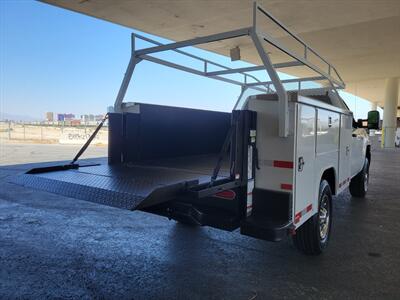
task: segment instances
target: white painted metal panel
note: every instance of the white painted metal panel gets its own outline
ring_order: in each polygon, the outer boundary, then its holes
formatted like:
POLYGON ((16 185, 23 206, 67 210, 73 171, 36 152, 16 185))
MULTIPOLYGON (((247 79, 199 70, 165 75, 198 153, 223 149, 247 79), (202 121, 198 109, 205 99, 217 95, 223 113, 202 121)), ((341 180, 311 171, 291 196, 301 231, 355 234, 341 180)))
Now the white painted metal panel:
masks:
POLYGON ((295 181, 295 189, 294 194, 295 198, 294 213, 294 222, 297 227, 304 223, 313 213, 316 209, 315 202, 315 187, 316 183, 315 176, 315 157, 316 109, 314 107, 302 104, 297 104, 298 113, 296 145, 296 151, 295 170, 296 174, 295 181))
POLYGON ((295 112, 295 103, 289 103, 289 136, 286 138, 279 137, 278 106, 278 101, 270 100, 265 100, 251 99, 248 103, 247 108, 257 112, 257 145, 259 160, 259 165, 260 169, 256 169, 255 182, 255 188, 279 191, 287 191, 291 192, 291 188, 293 184, 294 134, 295 112), (274 162, 283 162, 293 166, 291 167, 284 167, 274 166, 274 162))
POLYGON ((332 111, 318 108, 317 111, 316 146, 315 178, 316 181, 315 192, 318 196, 319 188, 319 182, 326 169, 333 168, 335 176, 335 182, 338 183, 338 171, 339 149, 339 142, 340 134, 339 136, 340 114, 332 111))
POLYGON ((364 129, 357 129, 354 133, 355 137, 352 137, 351 162, 351 175, 352 177, 356 175, 360 172, 363 167, 366 154, 366 148, 368 140, 368 138, 366 134, 364 129))
POLYGON ((352 140, 352 115, 346 115, 342 114, 340 117, 340 141, 339 164, 339 173, 337 185, 338 191, 339 192, 348 187, 350 181, 350 177, 351 161, 350 163, 352 140))
POLYGON ((340 114, 332 111, 322 109, 318 109, 317 112, 317 154, 323 154, 331 152, 337 152, 339 144, 339 128, 340 114))

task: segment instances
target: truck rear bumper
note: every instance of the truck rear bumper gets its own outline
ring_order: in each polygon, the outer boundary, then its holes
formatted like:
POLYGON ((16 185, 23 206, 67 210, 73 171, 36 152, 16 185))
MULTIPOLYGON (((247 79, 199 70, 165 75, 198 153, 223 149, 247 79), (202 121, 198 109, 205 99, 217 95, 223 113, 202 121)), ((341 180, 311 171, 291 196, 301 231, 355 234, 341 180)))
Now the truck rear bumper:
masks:
POLYGON ((245 220, 241 225, 241 231, 240 229, 241 234, 246 235, 260 239, 277 242, 285 238, 288 234, 288 233, 292 226, 292 222, 273 221, 269 220, 265 221, 250 217, 245 220))

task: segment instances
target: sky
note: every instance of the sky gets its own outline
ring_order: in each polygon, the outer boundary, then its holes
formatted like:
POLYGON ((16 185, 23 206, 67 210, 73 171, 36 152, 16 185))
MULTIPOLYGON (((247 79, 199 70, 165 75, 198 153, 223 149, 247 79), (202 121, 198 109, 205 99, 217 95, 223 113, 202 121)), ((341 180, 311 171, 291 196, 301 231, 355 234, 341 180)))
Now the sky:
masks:
MULTIPOLYGON (((0 2, 0 113, 44 119, 46 112, 84 114, 104 114, 108 106, 113 105, 130 57, 130 42, 131 29, 39 2, 28 0, 11 1, 4 0, 0 2)), ((148 62, 142 62, 136 67, 125 101, 160 104, 223 111, 231 111, 240 93, 240 87, 186 73, 148 62)), ((372 107, 368 101, 344 92, 343 97, 357 118, 366 118, 367 111, 372 107)), ((186 50, 221 63, 227 63, 237 67, 247 65, 242 62, 230 63, 228 58, 197 49, 190 48, 186 50)), ((202 66, 171 52, 166 52, 158 56, 195 67, 202 66)), ((137 48, 149 47, 149 43, 137 42, 137 48)), ((163 42, 170 42, 153 36, 145 35, 163 42)), ((290 77, 282 75, 282 79, 290 77)))

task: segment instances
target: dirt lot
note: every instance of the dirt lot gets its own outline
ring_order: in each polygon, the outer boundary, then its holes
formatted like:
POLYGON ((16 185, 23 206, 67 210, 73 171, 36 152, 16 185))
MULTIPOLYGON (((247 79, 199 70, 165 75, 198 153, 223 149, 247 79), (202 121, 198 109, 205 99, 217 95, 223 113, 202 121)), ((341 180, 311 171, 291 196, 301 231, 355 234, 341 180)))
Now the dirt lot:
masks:
MULTIPOLYGON (((43 144, 18 142, 5 140, 6 139, 0 139, 0 165, 4 166, 7 165, 24 164, 28 163, 53 161, 68 160, 72 159, 82 146, 78 145, 45 144, 43 144)), ((107 156, 107 146, 91 145, 82 156, 82 158, 88 158, 103 157, 107 156)))

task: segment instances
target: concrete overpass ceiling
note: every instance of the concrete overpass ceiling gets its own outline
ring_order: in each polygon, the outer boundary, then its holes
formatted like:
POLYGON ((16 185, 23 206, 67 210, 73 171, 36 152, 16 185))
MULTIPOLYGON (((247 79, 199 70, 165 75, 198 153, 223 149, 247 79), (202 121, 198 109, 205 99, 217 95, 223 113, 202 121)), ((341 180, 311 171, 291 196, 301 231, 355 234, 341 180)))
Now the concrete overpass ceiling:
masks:
MULTIPOLYGON (((347 84, 347 91, 383 105, 384 83, 387 77, 400 77, 400 0, 296 0, 264 0, 258 2, 327 59, 333 63, 347 84)), ((44 2, 159 36, 176 41, 230 30, 251 25, 252 0, 222 0, 218 1, 206 0, 145 0, 116 0, 112 1, 92 0, 44 0, 44 2)), ((231 47, 240 46, 243 58, 251 63, 259 63, 257 56, 248 39, 236 39, 206 45, 204 48, 227 56, 231 47)), ((260 22, 259 25, 288 45, 292 42, 275 28, 260 22)), ((310 74, 303 68, 292 68, 282 71, 295 75, 310 74)), ((286 60, 272 48, 268 48, 274 62, 286 60)))

